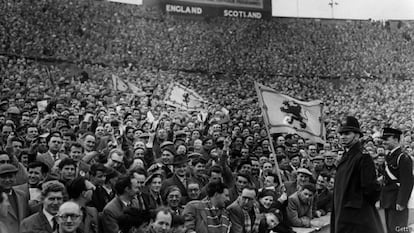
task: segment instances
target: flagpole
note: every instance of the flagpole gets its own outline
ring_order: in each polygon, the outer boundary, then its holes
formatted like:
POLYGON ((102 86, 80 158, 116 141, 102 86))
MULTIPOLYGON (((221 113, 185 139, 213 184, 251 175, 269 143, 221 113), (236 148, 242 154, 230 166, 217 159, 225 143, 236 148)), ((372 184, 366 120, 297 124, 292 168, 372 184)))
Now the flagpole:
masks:
MULTIPOLYGON (((255 87, 259 101, 260 106, 261 108, 262 114, 265 124, 266 131, 269 139, 269 143, 271 148, 272 153, 276 155, 275 149, 273 144, 273 140, 271 135, 270 132, 270 125, 268 117, 266 113, 267 108, 268 107, 264 105, 260 92, 259 86, 257 82, 255 82, 255 87)), ((281 176, 281 172, 277 161, 277 157, 276 156, 275 166, 277 170, 277 174, 280 186, 281 185, 283 185, 282 179, 281 176)))

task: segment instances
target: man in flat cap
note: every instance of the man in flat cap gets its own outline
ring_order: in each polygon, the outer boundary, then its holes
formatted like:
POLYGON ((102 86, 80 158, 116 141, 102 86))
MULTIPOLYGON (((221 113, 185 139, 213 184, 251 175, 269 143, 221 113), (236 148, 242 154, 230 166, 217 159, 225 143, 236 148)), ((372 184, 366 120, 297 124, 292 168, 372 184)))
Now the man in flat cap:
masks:
POLYGON ((401 232, 401 229, 407 229, 408 221, 408 214, 409 212, 407 206, 412 190, 413 186, 412 161, 408 155, 402 151, 400 144, 400 140, 402 133, 400 130, 391 128, 384 128, 383 131, 382 138, 386 147, 390 152, 385 159, 385 170, 384 181, 385 185, 382 191, 380 200, 381 206, 385 211, 385 215, 386 225, 388 233, 397 232, 401 232))
POLYGON ((363 154, 360 141, 362 134, 358 120, 354 117, 348 116, 344 121, 339 128, 340 140, 345 152, 338 164, 335 179, 333 199, 333 208, 331 216, 331 233, 341 233, 345 232, 350 233, 383 233, 382 224, 377 210, 375 204, 379 197, 381 188, 377 180, 375 166, 373 161, 369 154, 363 154))
POLYGON ((16 232, 20 232, 20 224, 23 219, 28 216, 29 212, 28 203, 29 200, 27 196, 23 191, 12 188, 16 183, 16 174, 18 170, 15 166, 9 163, 0 163, 0 186, 3 186, 4 188, 10 204, 8 207, 7 214, 6 216, 0 216, 0 222, 4 223, 8 229, 7 233, 8 232, 12 233, 16 232))

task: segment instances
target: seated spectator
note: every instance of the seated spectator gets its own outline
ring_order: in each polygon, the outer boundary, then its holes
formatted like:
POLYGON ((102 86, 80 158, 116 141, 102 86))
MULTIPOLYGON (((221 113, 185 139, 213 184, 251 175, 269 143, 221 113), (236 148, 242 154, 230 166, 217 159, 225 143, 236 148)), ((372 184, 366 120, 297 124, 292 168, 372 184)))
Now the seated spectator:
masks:
POLYGON ((300 187, 311 180, 312 174, 308 169, 304 168, 298 168, 296 172, 296 177, 295 181, 293 181, 285 182, 285 186, 287 195, 288 197, 300 189, 300 187))
POLYGON ((316 186, 316 192, 314 193, 314 197, 313 204, 314 202, 313 212, 314 210, 313 216, 316 218, 326 215, 329 212, 331 212, 332 200, 332 193, 328 190, 327 185, 327 184, 330 179, 331 178, 329 174, 325 173, 320 173, 317 179, 316 186))
POLYGON ((288 198, 287 214, 288 219, 292 225, 292 226, 297 227, 307 227, 307 228, 311 227, 312 211, 313 200, 313 196, 315 192, 315 187, 313 184, 307 183, 302 185, 298 191, 293 194, 288 198))

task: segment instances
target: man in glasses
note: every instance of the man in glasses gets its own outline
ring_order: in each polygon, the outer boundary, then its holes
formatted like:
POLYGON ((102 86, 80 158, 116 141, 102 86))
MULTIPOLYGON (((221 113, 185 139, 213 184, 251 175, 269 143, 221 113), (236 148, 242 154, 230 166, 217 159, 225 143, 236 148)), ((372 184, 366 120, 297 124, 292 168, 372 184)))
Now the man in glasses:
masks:
POLYGON ((0 216, 0 222, 3 222, 8 228, 9 232, 20 232, 19 230, 21 221, 28 215, 28 199, 26 195, 22 191, 12 188, 16 183, 16 174, 18 170, 17 168, 4 158, 2 158, 0 165, 0 186, 3 186, 7 195, 10 204, 7 211, 8 214, 5 216, 0 216))
POLYGON ((59 211, 57 215, 57 219, 59 228, 58 227, 57 233, 67 233, 78 232, 79 227, 82 221, 82 212, 80 207, 77 203, 69 201, 64 203, 60 206, 59 211))

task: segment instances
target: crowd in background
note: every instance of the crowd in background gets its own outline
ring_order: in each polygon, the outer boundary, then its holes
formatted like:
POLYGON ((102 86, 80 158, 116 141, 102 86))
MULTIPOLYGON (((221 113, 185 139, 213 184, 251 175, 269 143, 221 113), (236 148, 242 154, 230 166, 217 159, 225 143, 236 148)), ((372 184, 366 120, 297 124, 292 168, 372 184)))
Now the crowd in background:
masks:
MULTIPOLYGON (((385 125, 402 129, 404 150, 412 157, 414 145, 412 140, 414 95, 411 80, 414 52, 408 23, 389 28, 369 21, 327 23, 309 20, 288 21, 280 19, 261 21, 219 18, 199 20, 169 17, 153 9, 96 1, 43 1, 7 1, 0 6, 0 68, 1 91, 0 96, 0 193, 8 194, 12 209, 19 209, 19 215, 14 221, 0 214, 0 219, 13 232, 54 232, 52 216, 61 216, 55 225, 64 226, 65 215, 60 213, 70 207, 72 203, 65 204, 63 210, 58 209, 65 200, 77 203, 84 217, 78 217, 81 232, 163 232, 170 230, 177 232, 191 232, 197 228, 197 211, 212 204, 224 219, 216 232, 290 232, 292 227, 311 227, 311 219, 329 214, 336 166, 344 151, 336 134, 341 119, 348 114, 354 116, 362 123, 364 150, 374 158, 379 178, 384 174, 385 149, 380 138, 380 131, 385 125), (255 81, 301 100, 321 99, 324 104, 324 122, 327 132, 326 144, 318 144, 293 134, 273 135, 273 142, 269 140, 253 86, 255 81), (199 112, 187 112, 165 105, 162 101, 170 81, 178 82, 194 90, 210 102, 205 110, 206 118, 199 112), (112 75, 136 84, 144 95, 114 89, 112 75), (42 214, 49 217, 50 229, 41 229, 36 220, 42 214), (270 143, 274 143, 275 153, 271 151, 270 143), (20 194, 26 204, 18 202, 20 194)), ((6 203, 1 195, 0 204, 6 203)))

